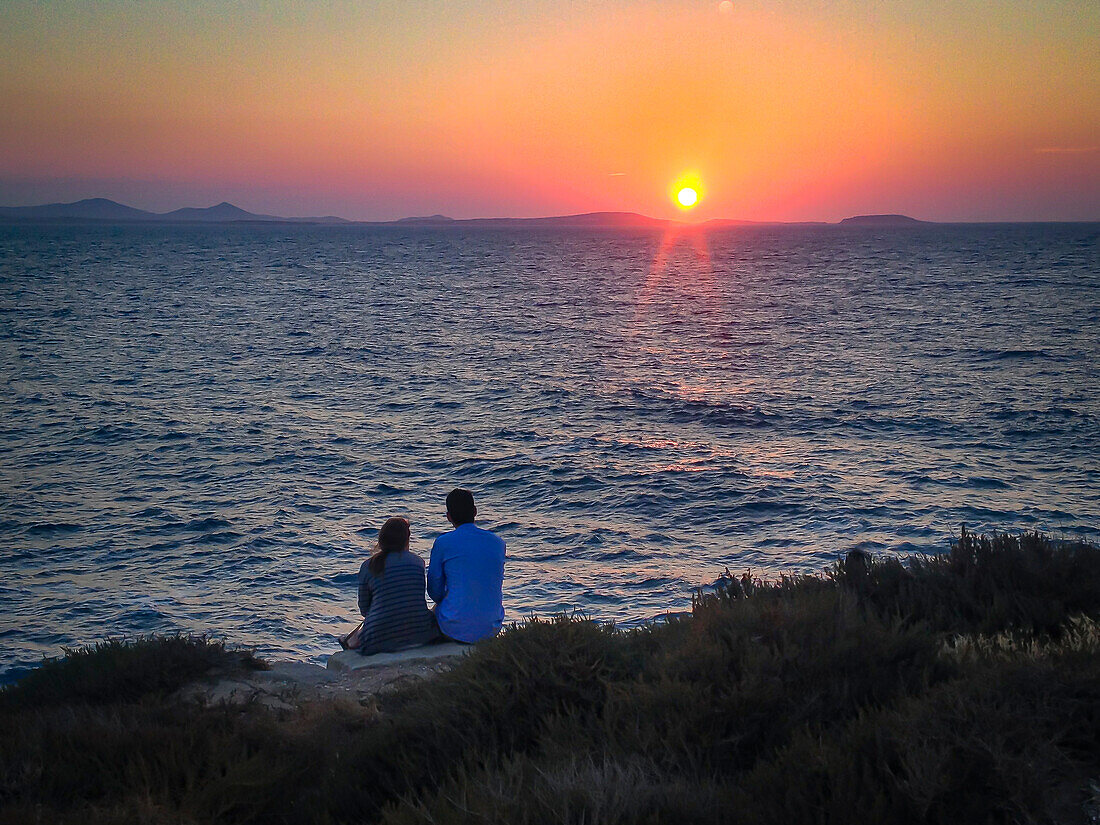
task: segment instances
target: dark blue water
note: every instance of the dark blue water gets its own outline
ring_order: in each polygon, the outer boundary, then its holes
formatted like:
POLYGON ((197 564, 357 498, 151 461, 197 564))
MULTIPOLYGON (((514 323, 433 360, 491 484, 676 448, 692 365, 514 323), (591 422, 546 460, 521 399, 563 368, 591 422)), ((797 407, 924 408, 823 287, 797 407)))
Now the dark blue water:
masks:
POLYGON ((343 227, 0 227, 0 359, 3 381, 0 445, 0 669, 9 678, 44 655, 109 635, 170 630, 207 631, 276 655, 318 657, 354 619, 354 574, 385 517, 407 514, 421 555, 445 526, 442 498, 456 484, 474 489, 485 522, 509 542, 505 603, 511 619, 578 608, 595 617, 629 623, 688 606, 691 591, 724 571, 817 570, 854 545, 883 553, 943 550, 957 527, 1042 530, 1095 537, 1100 520, 1100 226, 933 227, 901 230, 822 228, 741 229, 668 236, 651 231, 414 229, 343 227))

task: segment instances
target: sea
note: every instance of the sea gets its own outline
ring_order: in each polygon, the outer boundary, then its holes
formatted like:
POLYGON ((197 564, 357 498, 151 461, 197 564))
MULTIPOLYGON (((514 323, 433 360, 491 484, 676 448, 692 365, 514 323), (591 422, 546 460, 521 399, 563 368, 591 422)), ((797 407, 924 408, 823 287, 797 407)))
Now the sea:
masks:
POLYGON ((959 530, 1046 531, 1058 537, 1097 539, 1100 526, 1100 224, 738 227, 722 229, 522 228, 308 225, 22 225, 0 225, 0 680, 9 681, 67 648, 149 633, 204 633, 273 657, 321 662, 356 621, 356 575, 386 517, 409 517, 415 551, 427 558, 434 538, 446 530, 444 497, 455 486, 473 490, 482 523, 507 541, 505 603, 508 622, 568 613, 628 627, 690 609, 692 596, 730 573, 767 577, 824 570, 853 547, 881 556, 943 553, 959 530))

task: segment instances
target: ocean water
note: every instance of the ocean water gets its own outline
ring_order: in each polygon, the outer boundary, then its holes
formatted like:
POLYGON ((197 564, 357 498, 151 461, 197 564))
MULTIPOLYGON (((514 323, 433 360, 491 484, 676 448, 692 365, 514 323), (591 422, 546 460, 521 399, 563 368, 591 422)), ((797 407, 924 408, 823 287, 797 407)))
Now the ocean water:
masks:
POLYGON ((791 227, 691 231, 261 226, 0 226, 0 678, 12 679, 46 655, 109 636, 174 630, 208 632, 274 656, 316 659, 355 621, 355 574, 385 517, 407 515, 420 554, 444 528, 444 495, 458 484, 474 490, 484 522, 508 541, 505 593, 509 620, 573 610, 626 624, 689 607, 692 590, 714 583, 726 568, 762 575, 821 569, 853 546, 884 554, 943 551, 957 529, 1039 529, 1096 539, 1100 507, 1100 225, 871 228, 791 227))

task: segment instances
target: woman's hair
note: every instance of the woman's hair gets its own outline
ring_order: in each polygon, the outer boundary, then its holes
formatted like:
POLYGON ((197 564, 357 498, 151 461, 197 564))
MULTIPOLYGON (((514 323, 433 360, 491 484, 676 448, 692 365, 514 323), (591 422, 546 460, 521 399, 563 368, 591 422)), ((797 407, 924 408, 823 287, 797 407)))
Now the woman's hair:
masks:
POLYGON ((395 517, 387 520, 379 531, 375 552, 371 557, 368 564, 368 568, 373 575, 381 577, 384 571, 386 555, 393 552, 400 552, 408 549, 410 537, 410 526, 407 518, 395 517))

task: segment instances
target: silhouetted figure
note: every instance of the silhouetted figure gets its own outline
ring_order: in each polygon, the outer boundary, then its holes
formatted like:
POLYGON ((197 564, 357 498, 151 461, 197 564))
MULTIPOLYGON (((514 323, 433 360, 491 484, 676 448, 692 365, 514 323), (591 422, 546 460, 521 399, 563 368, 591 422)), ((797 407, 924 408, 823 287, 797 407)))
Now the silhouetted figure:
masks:
POLYGON ((747 571, 740 577, 740 583, 742 591, 746 597, 751 596, 755 587, 753 577, 752 579, 751 571, 747 571))
POLYGON ((503 624, 502 586, 506 547, 504 541, 491 532, 478 527, 474 524, 477 512, 472 493, 468 490, 459 488, 452 491, 446 498, 447 520, 454 526, 453 530, 438 537, 433 545, 427 575, 428 596, 436 603, 434 610, 439 629, 445 636, 458 642, 471 643, 497 635, 503 624))
POLYGON ((861 549, 857 548, 848 552, 845 557, 842 566, 847 582, 860 591, 864 590, 868 582, 869 578, 872 560, 870 554, 861 549))
POLYGON ((423 560, 410 550, 410 525, 405 518, 391 518, 380 528, 375 552, 361 567, 358 578, 358 605, 364 620, 361 626, 340 641, 343 646, 367 654, 396 651, 426 643, 438 635, 434 619, 425 602, 425 565, 423 560))

